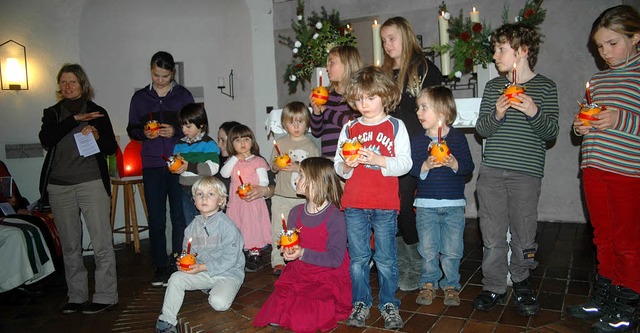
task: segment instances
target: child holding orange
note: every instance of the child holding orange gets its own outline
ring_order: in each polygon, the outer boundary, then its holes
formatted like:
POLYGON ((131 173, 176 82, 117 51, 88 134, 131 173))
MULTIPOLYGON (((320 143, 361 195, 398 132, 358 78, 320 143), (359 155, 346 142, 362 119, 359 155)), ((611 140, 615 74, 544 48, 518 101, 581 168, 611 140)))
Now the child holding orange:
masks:
POLYGON ((348 326, 363 327, 369 315, 373 300, 369 279, 370 275, 369 263, 372 257, 378 270, 379 292, 379 301, 378 308, 384 320, 384 329, 398 329, 403 327, 403 321, 399 314, 400 301, 395 295, 398 285, 398 267, 396 241, 396 234, 398 230, 397 219, 400 203, 398 177, 408 173, 412 165, 409 138, 404 122, 387 114, 394 110, 400 98, 400 92, 392 80, 380 69, 370 66, 362 69, 355 73, 347 87, 345 96, 350 105, 358 110, 362 115, 354 123, 345 125, 340 134, 339 142, 344 142, 348 139, 357 138, 362 142, 363 148, 358 150, 358 154, 346 158, 339 149, 334 158, 334 167, 338 175, 346 180, 342 202, 345 212, 351 266, 353 309, 346 322, 348 326), (376 250, 373 256, 370 244, 372 230, 376 250))
POLYGON ((192 196, 197 208, 200 213, 185 230, 183 245, 192 254, 196 255, 196 262, 185 268, 178 264, 178 271, 174 272, 169 279, 160 316, 156 324, 156 331, 162 333, 177 332, 177 314, 183 303, 185 291, 196 290, 207 290, 209 295, 208 302, 215 311, 226 311, 230 307, 244 280, 244 257, 242 252, 243 242, 240 232, 234 223, 221 211, 226 204, 227 194, 224 184, 217 178, 208 175, 196 181, 192 188, 192 196))
POLYGON ((476 125, 476 132, 486 140, 482 162, 477 183, 477 190, 479 207, 478 212, 484 247, 484 254, 482 266, 483 278, 483 291, 474 299, 473 304, 476 309, 488 311, 505 298, 507 289, 507 272, 511 273, 518 314, 525 316, 536 315, 539 310, 536 294, 531 285, 531 271, 537 267, 536 254, 538 246, 535 240, 538 214, 537 209, 544 171, 547 143, 557 138, 559 129, 558 122, 559 110, 556 85, 552 80, 533 71, 540 47, 541 37, 537 30, 527 25, 518 23, 504 25, 492 32, 491 43, 494 49, 493 59, 499 72, 507 72, 507 76, 500 76, 489 81, 485 88, 476 125), (527 89, 514 100, 503 94, 506 85, 524 85, 527 89), (506 260, 509 247, 512 251, 510 265, 506 260), (507 229, 513 236, 507 244, 507 229))
POLYGON ((422 90, 417 97, 417 117, 425 132, 411 138, 411 150, 413 165, 410 174, 418 179, 417 192, 414 202, 416 209, 416 221, 419 239, 418 249, 423 259, 422 272, 419 283, 421 287, 416 303, 424 305, 430 305, 439 286, 444 290, 444 304, 450 306, 460 306, 459 292, 461 288, 459 268, 464 246, 463 238, 465 225, 464 211, 466 204, 464 190, 467 177, 473 172, 474 166, 466 137, 462 132, 451 126, 457 115, 456 104, 451 90, 443 86, 437 86, 422 90), (442 159, 430 155, 432 145, 446 143, 450 154, 442 159))
POLYGON ((271 153, 271 168, 276 175, 276 184, 273 196, 271 200, 271 238, 272 242, 271 263, 274 275, 280 275, 284 267, 285 262, 280 252, 276 249, 279 235, 282 230, 281 214, 288 215, 291 208, 305 202, 304 199, 297 196, 295 185, 298 175, 301 162, 306 158, 320 156, 319 149, 313 141, 306 136, 310 121, 309 111, 303 103, 298 101, 286 104, 282 111, 281 122, 287 133, 286 135, 277 139, 271 153), (286 153, 289 158, 288 164, 284 161, 278 161, 278 157, 286 153))
POLYGON ((568 312, 574 317, 586 319, 602 318, 593 327, 593 332, 632 332, 637 324, 637 309, 640 298, 640 222, 638 224, 640 191, 640 104, 640 45, 640 13, 631 6, 622 5, 606 9, 593 23, 590 37, 608 68, 595 74, 590 81, 590 96, 603 109, 586 127, 577 114, 572 125, 576 134, 584 136, 581 147, 581 160, 582 182, 591 223, 594 229, 594 243, 597 248, 598 267, 595 285, 591 296, 585 304, 569 307, 568 312))
POLYGON ((288 215, 288 229, 300 229, 299 244, 289 248, 281 247, 281 251, 288 263, 279 279, 275 283, 273 292, 254 319, 254 325, 259 326, 275 324, 296 332, 308 332, 327 331, 336 327, 338 321, 346 319, 349 315, 351 307, 351 283, 349 271, 349 257, 347 252, 346 231, 344 215, 340 210, 340 200, 342 193, 341 181, 334 172, 332 161, 322 157, 312 157, 300 162, 300 178, 296 184, 296 193, 306 198, 306 202, 291 209, 288 215))
MULTIPOLYGON (((228 216, 234 221, 240 230, 244 240, 246 262, 245 271, 254 272, 263 266, 263 256, 270 251, 271 245, 269 213, 264 196, 253 200, 245 200, 237 194, 241 193, 235 193, 229 196, 229 203, 226 211, 228 216)), ((230 156, 220 171, 220 175, 225 178, 230 178, 230 191, 236 191, 241 185, 250 184, 256 184, 266 188, 269 184, 268 173, 269 167, 266 161, 259 154, 259 148, 252 130, 245 125, 240 124, 233 127, 228 133, 227 150, 230 156)))
POLYGON ((313 136, 321 138, 321 146, 322 156, 332 159, 338 147, 338 140, 341 129, 347 122, 355 118, 355 114, 343 96, 347 85, 352 74, 363 66, 363 62, 356 47, 344 45, 335 47, 331 49, 327 58, 327 72, 330 82, 328 99, 325 105, 316 105, 313 96, 311 92, 309 99, 312 109, 310 126, 313 136))

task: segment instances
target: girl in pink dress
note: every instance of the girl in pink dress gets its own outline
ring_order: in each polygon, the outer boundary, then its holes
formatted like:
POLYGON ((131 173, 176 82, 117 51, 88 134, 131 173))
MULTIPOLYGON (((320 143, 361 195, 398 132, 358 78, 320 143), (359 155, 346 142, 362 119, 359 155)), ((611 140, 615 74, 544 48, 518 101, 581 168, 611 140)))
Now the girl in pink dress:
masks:
POLYGON ((296 186, 296 192, 306 197, 306 202, 291 209, 288 218, 288 229, 299 228, 299 244, 289 248, 280 248, 286 261, 289 261, 276 283, 272 294, 261 308, 254 321, 254 326, 278 325, 296 332, 305 332, 328 331, 335 327, 338 321, 346 319, 351 311, 352 290, 349 269, 349 258, 346 246, 346 228, 344 216, 340 209, 342 190, 339 179, 333 169, 333 162, 323 157, 310 157, 300 163, 300 174, 296 186))
POLYGON ((255 137, 251 129, 244 125, 236 125, 228 132, 227 149, 230 156, 220 171, 220 175, 225 178, 230 178, 229 202, 227 207, 226 214, 239 228, 244 240, 244 249, 246 260, 245 271, 254 272, 264 266, 262 258, 263 252, 269 255, 271 239, 271 227, 269 214, 264 197, 251 200, 242 198, 236 191, 242 184, 268 186, 269 182, 267 172, 269 168, 268 163, 259 154, 259 148, 256 142, 255 137))

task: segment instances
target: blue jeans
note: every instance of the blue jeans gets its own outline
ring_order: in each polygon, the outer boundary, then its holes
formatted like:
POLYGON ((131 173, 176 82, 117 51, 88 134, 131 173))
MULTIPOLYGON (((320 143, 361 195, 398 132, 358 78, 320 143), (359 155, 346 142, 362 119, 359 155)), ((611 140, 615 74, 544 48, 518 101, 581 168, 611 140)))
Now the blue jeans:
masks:
POLYGON ((182 185, 182 207, 185 221, 185 225, 188 226, 192 222, 196 215, 200 215, 195 206, 191 189, 191 186, 186 186, 182 185))
POLYGON ((181 199, 182 193, 181 186, 178 181, 178 175, 170 173, 166 167, 143 169, 143 178, 145 197, 148 206, 149 230, 149 236, 151 245, 151 249, 154 265, 158 268, 163 268, 167 266, 166 236, 165 237, 166 223, 166 201, 168 196, 172 229, 172 253, 180 253, 182 250, 182 244, 186 225, 183 212, 181 199))
POLYGON ((395 296, 398 285, 398 268, 396 243, 397 223, 397 211, 392 210, 345 208, 345 214, 349 252, 351 260, 350 269, 352 281, 352 302, 363 302, 368 307, 372 306, 373 300, 370 283, 370 268, 369 264, 372 254, 370 243, 371 233, 373 229, 375 249, 373 256, 378 273, 379 289, 379 303, 378 307, 381 311, 385 303, 390 303, 399 308, 401 302, 395 296))
POLYGON ((421 286, 427 283, 432 283, 435 289, 438 289, 439 282, 442 278, 444 272, 444 278, 440 284, 441 287, 453 287, 457 290, 461 290, 459 268, 464 246, 463 236, 465 227, 464 206, 456 207, 443 207, 431 208, 417 207, 416 221, 419 239, 418 250, 423 259, 420 282, 421 286))

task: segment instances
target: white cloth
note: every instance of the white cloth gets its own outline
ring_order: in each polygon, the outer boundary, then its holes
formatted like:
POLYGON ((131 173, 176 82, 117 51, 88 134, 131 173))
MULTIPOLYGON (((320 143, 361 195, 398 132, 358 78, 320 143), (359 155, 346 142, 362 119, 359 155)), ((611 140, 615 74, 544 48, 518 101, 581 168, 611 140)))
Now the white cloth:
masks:
POLYGON ((22 230, 12 226, 0 225, 0 261, 6 269, 0 269, 0 292, 5 292, 23 284, 31 284, 40 280, 54 272, 55 268, 51 259, 51 255, 40 230, 35 226, 22 220, 14 218, 5 218, 4 221, 16 224, 21 224, 30 225, 34 227, 37 233, 31 235, 32 248, 36 249, 36 242, 41 242, 46 254, 46 258, 40 258, 38 251, 34 251, 35 263, 38 272, 33 271, 28 255, 27 248, 27 241, 22 230))

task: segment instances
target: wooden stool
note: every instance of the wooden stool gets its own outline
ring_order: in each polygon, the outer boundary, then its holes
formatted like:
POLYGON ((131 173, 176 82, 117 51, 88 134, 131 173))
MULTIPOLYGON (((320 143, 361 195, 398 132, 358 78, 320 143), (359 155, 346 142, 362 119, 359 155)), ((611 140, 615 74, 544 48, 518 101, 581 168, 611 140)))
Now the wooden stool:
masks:
POLYGON ((126 235, 126 243, 128 246, 131 242, 131 235, 133 235, 134 249, 136 253, 140 253, 140 243, 139 232, 141 232, 149 229, 148 225, 144 226, 138 226, 135 202, 133 190, 134 183, 137 186, 138 190, 147 220, 148 222, 148 212, 143 189, 142 178, 123 179, 119 178, 111 178, 112 189, 111 210, 111 227, 113 233, 122 233, 126 235), (118 196, 118 192, 119 186, 123 186, 124 202, 124 226, 114 229, 115 213, 118 196))

